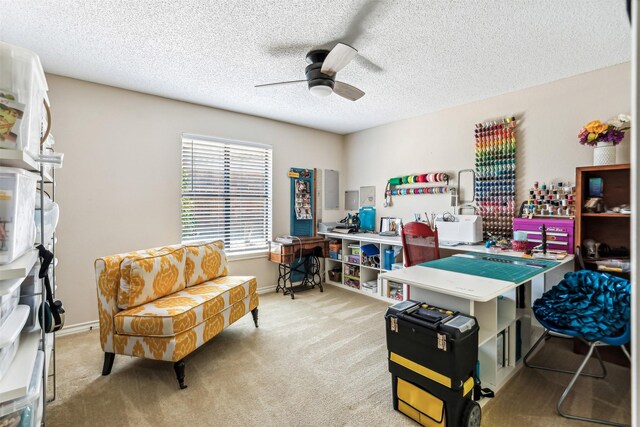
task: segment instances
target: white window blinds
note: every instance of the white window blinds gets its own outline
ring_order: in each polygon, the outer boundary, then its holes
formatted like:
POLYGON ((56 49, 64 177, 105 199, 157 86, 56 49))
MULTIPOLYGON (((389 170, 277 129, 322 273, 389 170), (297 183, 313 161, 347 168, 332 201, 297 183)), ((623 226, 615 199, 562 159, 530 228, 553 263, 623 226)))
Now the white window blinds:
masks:
POLYGON ((189 135, 183 135, 182 150, 182 187, 181 208, 182 242, 190 242, 204 240, 223 240, 227 254, 246 254, 267 251, 272 232, 272 150, 270 146, 189 135))

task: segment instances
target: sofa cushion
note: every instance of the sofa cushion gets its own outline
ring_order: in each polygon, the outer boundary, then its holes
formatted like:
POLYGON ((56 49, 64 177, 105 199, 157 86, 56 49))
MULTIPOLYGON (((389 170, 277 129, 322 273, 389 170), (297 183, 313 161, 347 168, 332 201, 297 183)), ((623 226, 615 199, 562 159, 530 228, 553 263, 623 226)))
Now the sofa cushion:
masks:
POLYGON ((116 334, 113 338, 114 342, 114 351, 118 354, 125 354, 134 356, 175 362, 182 359, 187 355, 218 334, 229 325, 233 323, 258 306, 259 302, 258 293, 254 293, 208 319, 191 329, 170 337, 138 336, 116 334))
POLYGON ((214 242, 205 242, 186 244, 184 246, 187 252, 186 266, 185 273, 187 287, 197 285, 221 276, 226 276, 228 273, 228 263, 226 255, 224 251, 224 243, 219 240, 214 242))
POLYGON ((138 306, 184 289, 186 285, 184 272, 186 257, 184 248, 174 246, 145 251, 127 256, 120 265, 121 278, 118 294, 118 308, 126 309, 138 306))
POLYGON ((196 326, 249 296, 256 294, 257 284, 255 277, 249 276, 225 276, 197 285, 133 308, 118 312, 114 318, 115 333, 125 335, 167 337, 175 336, 196 326))

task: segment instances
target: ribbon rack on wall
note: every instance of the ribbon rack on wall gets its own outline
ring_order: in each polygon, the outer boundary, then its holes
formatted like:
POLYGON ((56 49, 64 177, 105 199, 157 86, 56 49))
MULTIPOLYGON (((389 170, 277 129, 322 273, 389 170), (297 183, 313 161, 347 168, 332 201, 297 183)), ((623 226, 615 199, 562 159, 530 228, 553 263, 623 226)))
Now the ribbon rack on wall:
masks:
POLYGON ((385 201, 384 206, 392 206, 392 196, 430 194, 446 194, 449 190, 449 178, 448 174, 441 172, 436 173, 428 173, 391 178, 387 183, 385 193, 385 201), (437 184, 444 183, 444 185, 426 186, 415 186, 415 184, 437 184))

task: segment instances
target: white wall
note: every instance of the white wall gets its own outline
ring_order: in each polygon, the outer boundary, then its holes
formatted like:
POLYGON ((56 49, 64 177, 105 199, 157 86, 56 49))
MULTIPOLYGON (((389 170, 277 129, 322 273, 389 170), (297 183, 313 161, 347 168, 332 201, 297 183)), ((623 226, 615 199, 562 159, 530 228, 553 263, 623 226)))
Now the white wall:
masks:
MULTIPOLYGON (((592 164, 592 149, 578 144, 576 135, 583 125, 594 119, 605 121, 620 113, 630 113, 630 63, 619 65, 535 87, 377 127, 346 136, 344 169, 346 189, 357 189, 361 186, 375 185, 377 216, 401 216, 405 221, 412 220, 414 212, 440 212, 451 209, 449 195, 414 195, 393 197, 394 207, 383 208, 385 183, 392 177, 420 173, 445 171, 456 177, 458 169, 474 168, 474 129, 477 122, 515 115, 520 119, 517 129, 517 197, 520 202, 526 198, 527 191, 534 181, 569 181, 575 184, 575 167, 592 164)), ((630 161, 629 135, 617 149, 617 163, 626 163, 630 161)))
MULTIPOLYGON (((289 234, 290 183, 286 173, 290 167, 326 168, 339 170, 342 178, 341 161, 335 154, 342 152, 342 136, 275 121, 176 101, 48 74, 56 149, 65 153, 64 167, 57 175, 57 198, 61 211, 58 233, 58 296, 64 301, 68 325, 97 320, 97 314, 93 262, 97 257, 180 242, 180 188, 181 132, 273 144, 273 235, 289 234)), ((231 273, 257 276, 259 286, 273 286, 277 277, 275 265, 263 258, 232 262, 231 273)), ((324 211, 324 220, 335 220, 341 216, 341 211, 324 211)))
MULTIPOLYGON (((393 207, 383 209, 384 187, 389 177, 436 171, 446 171, 453 175, 460 169, 475 167, 473 130, 476 122, 514 114, 522 118, 518 128, 518 191, 521 199, 534 180, 574 180, 574 167, 591 164, 593 151, 576 143, 576 133, 581 126, 593 119, 606 120, 619 113, 630 111, 630 68, 628 63, 351 134, 346 137, 266 119, 210 108, 48 74, 57 150, 65 153, 65 165, 58 175, 57 199, 62 209, 58 231, 59 295, 66 305, 68 325, 97 320, 93 263, 96 257, 180 242, 180 135, 184 132, 273 144, 274 187, 274 236, 289 232, 289 180, 285 174, 290 167, 310 167, 339 170, 342 207, 344 190, 375 184, 377 215, 400 216, 409 221, 415 212, 449 210, 449 195, 395 196, 393 207)), ((261 287, 275 285, 275 266, 262 258, 232 262, 232 273, 257 275, 261 287)), ((627 138, 618 149, 618 162, 629 162, 629 143, 627 138)), ((324 211, 323 220, 339 220, 343 211, 324 211)))

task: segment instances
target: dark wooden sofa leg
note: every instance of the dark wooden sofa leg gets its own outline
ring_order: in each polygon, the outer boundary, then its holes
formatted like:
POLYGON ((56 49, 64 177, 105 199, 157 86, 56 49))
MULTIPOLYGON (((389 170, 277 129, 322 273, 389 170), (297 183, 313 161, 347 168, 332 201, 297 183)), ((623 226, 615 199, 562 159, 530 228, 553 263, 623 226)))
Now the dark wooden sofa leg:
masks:
POLYGON ((102 375, 104 376, 109 375, 112 369, 115 357, 115 353, 109 352, 105 352, 104 362, 103 366, 102 375))
POLYGON ((185 364, 184 360, 181 360, 174 363, 174 369, 179 383, 180 389, 186 389, 187 387, 184 382, 185 376, 185 364))
POLYGON ((255 325, 256 329, 259 325, 258 324, 258 311, 259 311, 257 307, 251 311, 251 312, 255 325))

